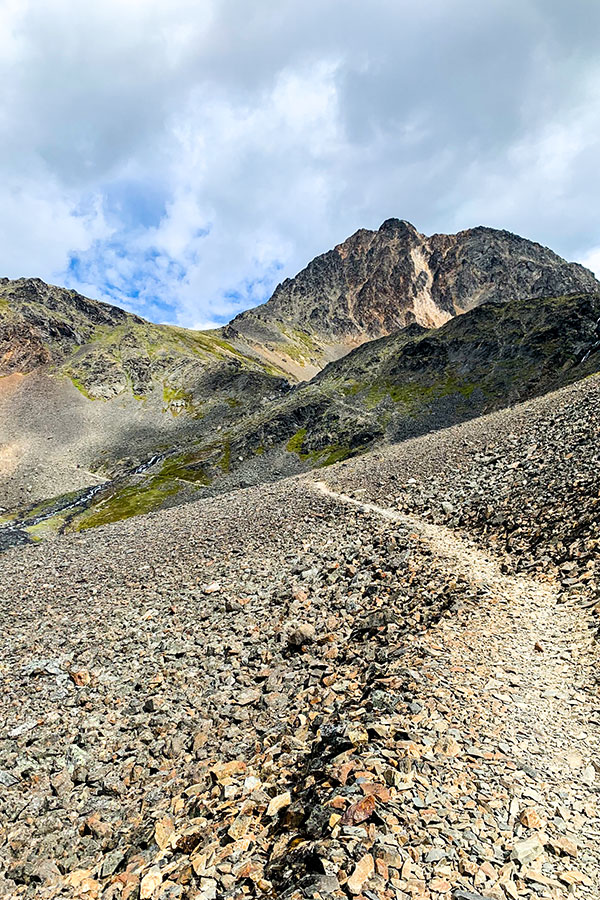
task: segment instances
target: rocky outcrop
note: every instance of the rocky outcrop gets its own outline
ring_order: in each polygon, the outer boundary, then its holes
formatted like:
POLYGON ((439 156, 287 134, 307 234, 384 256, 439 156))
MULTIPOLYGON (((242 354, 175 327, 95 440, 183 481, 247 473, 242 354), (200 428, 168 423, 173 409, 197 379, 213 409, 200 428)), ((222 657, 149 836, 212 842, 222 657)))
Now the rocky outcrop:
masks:
POLYGON ((43 367, 49 364, 52 358, 50 350, 44 344, 38 329, 26 322, 18 321, 16 322, 3 322, 0 334, 0 374, 7 375, 17 372, 29 372, 39 367, 43 367))
POLYGON ((173 395, 191 395, 200 376, 208 370, 216 372, 233 367, 241 371, 266 374, 265 364, 254 357, 247 357, 223 340, 218 332, 196 332, 165 325, 155 325, 117 307, 87 298, 73 291, 45 283, 39 279, 0 280, 0 376, 16 373, 24 374, 41 370, 53 375, 66 373, 90 399, 107 399, 127 392, 139 398, 145 397, 157 388, 169 398, 173 395))
POLYGON ((100 328, 113 327, 127 323, 142 323, 143 320, 116 307, 84 297, 76 292, 48 284, 37 278, 25 278, 14 280, 2 278, 0 284, 0 375, 16 372, 26 373, 43 366, 61 362, 74 350, 93 338, 100 328))
POLYGON ((506 231, 480 227, 450 235, 438 234, 428 237, 418 232, 409 222, 389 218, 377 231, 362 229, 330 251, 316 258, 294 278, 284 281, 266 304, 238 315, 224 331, 228 339, 252 346, 258 354, 266 350, 283 366, 288 356, 288 369, 297 375, 303 367, 310 376, 325 363, 365 341, 388 335, 412 323, 436 328, 454 316, 487 302, 597 290, 599 285, 592 273, 580 265, 567 262, 547 248, 506 231))

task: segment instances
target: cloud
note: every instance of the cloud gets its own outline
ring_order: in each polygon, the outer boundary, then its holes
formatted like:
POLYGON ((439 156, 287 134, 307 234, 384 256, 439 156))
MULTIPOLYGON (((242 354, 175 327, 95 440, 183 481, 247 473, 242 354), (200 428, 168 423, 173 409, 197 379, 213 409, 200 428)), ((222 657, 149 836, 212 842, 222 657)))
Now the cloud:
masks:
POLYGON ((92 6, 69 0, 3 0, 0 25, 4 37, 0 73, 4 87, 0 101, 0 204, 0 275, 37 275, 119 304, 154 319, 188 325, 217 323, 267 298, 277 282, 360 227, 376 227, 390 215, 410 219, 424 232, 455 230, 482 223, 509 228, 547 244, 569 258, 588 259, 600 245, 598 151, 600 128, 600 6, 576 0, 567 7, 558 0, 425 1, 419 5, 384 0, 279 1, 205 0, 109 0, 92 6))
POLYGON ((582 255, 578 261, 588 268, 600 279, 600 246, 597 246, 588 250, 585 254, 582 255))

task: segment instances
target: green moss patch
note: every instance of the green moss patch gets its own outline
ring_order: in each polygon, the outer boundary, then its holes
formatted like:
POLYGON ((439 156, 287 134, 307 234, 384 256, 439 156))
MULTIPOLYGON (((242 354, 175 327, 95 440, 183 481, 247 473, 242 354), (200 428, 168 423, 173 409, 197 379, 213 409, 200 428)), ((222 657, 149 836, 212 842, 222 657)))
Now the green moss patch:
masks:
POLYGON ((306 437, 306 428, 301 428, 289 439, 286 445, 287 451, 298 454, 302 458, 306 458, 308 454, 303 453, 302 450, 303 444, 306 437))
POLYGON ((177 478, 189 482, 198 484, 209 485, 211 480, 195 454, 184 454, 166 459, 163 464, 158 478, 177 478))
MULTIPOLYGON (((452 375, 447 376, 429 385, 416 382, 409 382, 398 384, 389 381, 376 383, 368 387, 364 399, 365 406, 369 409, 377 407, 387 396, 396 404, 403 404, 408 407, 419 406, 437 399, 457 394, 465 398, 470 398, 477 385, 462 380, 452 375)), ((356 389, 353 393, 359 393, 356 389)))
POLYGON ((314 356, 319 354, 320 350, 314 338, 309 334, 301 329, 291 328, 281 328, 281 333, 287 340, 278 345, 277 349, 289 357, 300 363, 304 363, 311 360, 314 356))
POLYGON ((80 379, 73 375, 69 375, 70 379, 79 392, 87 399, 92 401, 100 399, 95 397, 90 394, 85 386, 80 379))
POLYGON ((320 467, 326 467, 347 459, 358 454, 361 450, 352 450, 347 447, 336 447, 330 446, 323 452, 327 454, 324 460, 319 463, 320 467))
POLYGON ((229 473, 230 469, 231 457, 231 450, 230 443, 228 439, 226 439, 223 444, 223 454, 218 464, 224 473, 229 473))
POLYGON ((175 416, 184 411, 189 412, 193 410, 193 399, 192 395, 180 386, 175 386, 167 382, 163 382, 163 402, 166 408, 175 416))
POLYGON ((340 389, 342 393, 346 396, 354 396, 360 393, 366 389, 366 385, 362 383, 358 382, 352 383, 346 383, 342 385, 340 389))
POLYGON ((57 535, 61 531, 65 524, 66 520, 64 516, 58 514, 34 525, 29 526, 25 526, 25 530, 32 541, 37 543, 57 535))
POLYGON ((80 531, 118 521, 160 509, 167 499, 177 494, 184 487, 179 480, 159 475, 138 484, 129 485, 118 490, 107 499, 101 502, 77 521, 76 528, 80 531))
POLYGON ((328 466, 356 455, 361 452, 364 448, 360 447, 352 449, 345 445, 339 445, 331 444, 319 449, 312 450, 303 450, 304 444, 307 432, 305 428, 301 428, 289 439, 286 445, 286 449, 290 452, 296 453, 302 461, 309 461, 312 465, 322 467, 328 466))

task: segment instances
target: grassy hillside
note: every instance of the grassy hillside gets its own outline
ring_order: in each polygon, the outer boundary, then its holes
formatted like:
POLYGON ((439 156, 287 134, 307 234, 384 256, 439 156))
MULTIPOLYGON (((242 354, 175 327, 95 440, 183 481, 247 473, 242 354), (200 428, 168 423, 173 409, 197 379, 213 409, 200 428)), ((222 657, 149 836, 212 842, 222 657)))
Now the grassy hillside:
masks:
POLYGON ((283 443, 300 457, 320 461, 333 447, 350 455, 373 444, 378 439, 398 440, 442 428, 568 384, 600 369, 600 294, 574 294, 565 296, 519 300, 501 304, 488 303, 452 320, 439 329, 427 330, 415 324, 393 335, 364 345, 338 361, 330 364, 306 386, 300 386, 253 420, 240 423, 240 430, 232 439, 232 446, 273 446, 283 443))
POLYGON ((104 479, 112 479, 143 464, 148 458, 182 442, 206 441, 221 429, 228 429, 251 408, 280 396, 288 390, 288 381, 270 365, 243 353, 223 338, 219 331, 193 331, 171 326, 155 325, 119 309, 33 278, 0 282, 0 507, 11 509, 58 494, 93 485, 104 479))
POLYGON ((196 331, 165 325, 155 325, 115 307, 83 297, 75 292, 48 285, 37 279, 23 279, 11 282, 5 279, 0 285, 0 375, 44 369, 48 374, 68 376, 87 399, 106 399, 126 393, 142 399, 157 391, 171 410, 194 412, 195 406, 205 398, 197 395, 196 386, 202 374, 225 366, 270 377, 281 377, 282 373, 266 363, 244 353, 223 338, 219 330, 196 331))

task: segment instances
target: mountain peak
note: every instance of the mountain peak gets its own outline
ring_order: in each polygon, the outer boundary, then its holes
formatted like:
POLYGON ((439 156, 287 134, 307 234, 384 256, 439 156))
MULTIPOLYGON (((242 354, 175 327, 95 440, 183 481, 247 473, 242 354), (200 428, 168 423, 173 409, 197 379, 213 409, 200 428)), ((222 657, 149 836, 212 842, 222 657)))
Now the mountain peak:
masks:
POLYGON ((596 291, 600 286, 593 274, 580 265, 568 263, 548 248, 512 233, 482 226, 452 234, 422 235, 411 222, 396 218, 387 218, 376 231, 362 228, 331 250, 315 258, 294 278, 286 279, 263 306, 239 314, 225 330, 226 337, 242 347, 251 349, 300 380, 310 378, 326 364, 366 341, 388 335, 414 322, 426 328, 438 327, 454 316, 489 301, 495 302, 580 291, 596 291))
POLYGON ((405 220, 392 217, 385 220, 381 225, 378 230, 381 233, 394 232, 408 232, 416 236, 420 234, 419 233, 413 224, 405 220))

